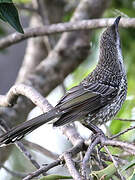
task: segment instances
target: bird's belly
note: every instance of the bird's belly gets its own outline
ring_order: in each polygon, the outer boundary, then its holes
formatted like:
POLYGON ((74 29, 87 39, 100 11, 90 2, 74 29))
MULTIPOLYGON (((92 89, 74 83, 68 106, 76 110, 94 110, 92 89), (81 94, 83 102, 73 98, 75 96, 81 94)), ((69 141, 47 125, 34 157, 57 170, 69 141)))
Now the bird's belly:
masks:
POLYGON ((113 102, 115 103, 108 104, 108 105, 104 107, 96 113, 91 115, 89 119, 91 123, 98 125, 102 124, 110 120, 117 114, 120 109, 122 104, 121 104, 118 102, 113 102))

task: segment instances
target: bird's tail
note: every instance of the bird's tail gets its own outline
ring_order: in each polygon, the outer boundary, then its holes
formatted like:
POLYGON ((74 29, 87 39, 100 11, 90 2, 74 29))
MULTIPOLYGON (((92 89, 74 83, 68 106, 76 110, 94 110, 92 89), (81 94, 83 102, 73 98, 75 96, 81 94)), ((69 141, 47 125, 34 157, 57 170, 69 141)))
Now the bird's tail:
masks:
POLYGON ((17 126, 11 129, 2 135, 0 137, 0 146, 6 144, 12 143, 16 141, 21 139, 22 138, 27 134, 31 132, 39 127, 44 124, 54 119, 55 118, 60 117, 62 115, 62 111, 61 113, 57 108, 54 108, 48 112, 41 115, 32 119, 17 126))

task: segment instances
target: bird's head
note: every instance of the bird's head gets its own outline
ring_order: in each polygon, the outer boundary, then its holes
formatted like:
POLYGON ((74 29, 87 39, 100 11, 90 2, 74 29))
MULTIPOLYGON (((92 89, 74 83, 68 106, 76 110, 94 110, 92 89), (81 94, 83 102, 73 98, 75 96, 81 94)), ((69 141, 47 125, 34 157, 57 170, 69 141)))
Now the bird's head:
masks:
POLYGON ((106 28, 106 29, 101 36, 100 45, 100 49, 99 60, 98 65, 99 63, 100 67, 104 67, 104 66, 112 71, 114 71, 119 73, 120 71, 125 73, 125 69, 123 65, 123 59, 121 49, 120 40, 120 36, 118 31, 118 27, 119 23, 121 17, 120 16, 116 18, 114 22, 111 26, 106 28))
POLYGON ((119 46, 118 45, 120 46, 120 38, 119 34, 118 29, 119 22, 121 18, 121 16, 120 16, 116 18, 113 24, 104 31, 101 37, 101 42, 100 40, 101 46, 103 46, 107 48, 107 49, 111 47, 109 46, 117 46, 115 45, 119 46))

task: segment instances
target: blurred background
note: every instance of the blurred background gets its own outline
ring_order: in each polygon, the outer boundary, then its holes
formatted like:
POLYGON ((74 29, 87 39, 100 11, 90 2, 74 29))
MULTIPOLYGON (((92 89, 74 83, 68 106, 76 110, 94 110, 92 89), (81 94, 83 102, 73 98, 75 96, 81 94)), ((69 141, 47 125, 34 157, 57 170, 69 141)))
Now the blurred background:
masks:
MULTIPOLYGON (((106 132, 111 135, 115 134, 130 126, 135 124, 134 122, 127 122, 118 120, 114 120, 118 118, 131 119, 135 119, 135 47, 135 28, 120 28, 120 32, 122 48, 123 55, 127 73, 128 81, 128 95, 126 101, 123 106, 121 110, 115 119, 107 123, 106 127, 103 127, 106 132)), ((15 81, 25 53, 26 47, 26 41, 10 46, 10 47, 0 51, 0 94, 5 94, 14 83, 15 81)), ((68 140, 64 137, 58 129, 52 129, 52 125, 44 125, 33 132, 25 138, 48 149, 52 151, 57 154, 61 154, 65 149, 72 147, 68 140)), ((100 34, 102 33, 103 29, 94 30, 94 32, 90 43, 91 49, 91 53, 89 57, 71 74, 66 77, 63 84, 66 90, 76 85, 86 76, 93 70, 97 63, 98 58, 99 42, 100 34)), ((103 15, 104 18, 115 17, 121 15, 124 17, 135 17, 135 0, 112 0, 112 2, 103 15)), ((12 151, 12 156, 6 161, 5 166, 14 171, 25 172, 29 172, 34 170, 33 166, 30 163, 15 146, 12 151)), ((64 93, 63 86, 59 86, 51 92, 47 98, 51 104, 55 105, 64 93)), ((79 0, 69 1, 62 19, 63 22, 69 21, 75 8, 79 2, 79 0)), ((31 18, 32 14, 24 10, 19 9, 20 18, 22 23, 23 28, 28 27, 30 18, 31 18)), ((37 158, 40 164, 52 162, 52 159, 36 151, 32 150, 31 151, 36 160, 37 158)), ((3 37, 15 31, 12 28, 6 24, 0 21, 0 37, 3 37)), ((13 176, 5 170, 1 168, 0 175, 0 180, 18 180, 22 178, 20 178, 13 176)), ((128 141, 133 142, 135 138, 135 131, 133 130, 120 137, 120 139, 128 141)), ((77 122, 77 126, 82 135, 88 138, 90 134, 87 130, 83 128, 77 122)), ((53 171, 55 174, 62 173, 67 175, 68 173, 64 167, 60 168, 54 168, 53 171)), ((34 108, 34 110, 30 113, 28 118, 31 118, 41 113, 38 108, 34 108)), ((29 4, 32 2, 29 0, 16 0, 15 3, 17 3, 18 7, 22 4, 29 4)))

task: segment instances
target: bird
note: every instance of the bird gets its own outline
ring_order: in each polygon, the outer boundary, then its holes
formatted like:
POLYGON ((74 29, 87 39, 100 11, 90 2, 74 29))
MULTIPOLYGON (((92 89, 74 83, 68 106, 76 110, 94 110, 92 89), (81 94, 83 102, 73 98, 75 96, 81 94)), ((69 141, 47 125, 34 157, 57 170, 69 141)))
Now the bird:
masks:
POLYGON ((124 65, 119 34, 118 27, 121 16, 120 16, 115 19, 112 25, 106 28, 102 34, 100 40, 99 57, 98 62, 94 70, 76 86, 67 91, 63 97, 60 100, 56 106, 49 111, 41 115, 21 124, 17 126, 12 128, 0 136, 0 144, 9 144, 19 140, 29 133, 36 129, 47 122, 54 121, 52 126, 57 127, 62 126, 71 123, 75 121, 80 121, 83 125, 87 127, 92 125, 97 126, 101 125, 110 120, 116 115, 121 108, 126 98, 127 92, 127 79, 125 67, 124 65))

